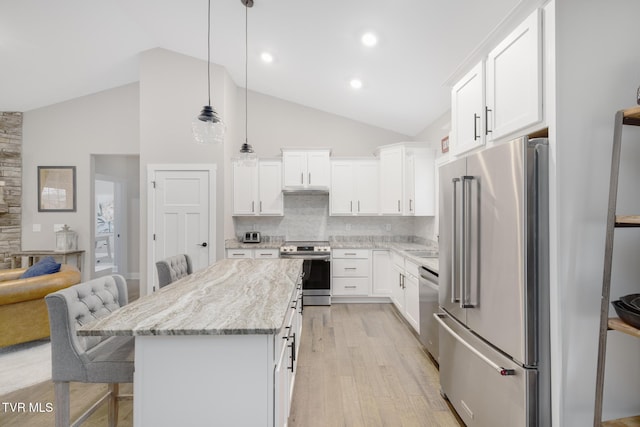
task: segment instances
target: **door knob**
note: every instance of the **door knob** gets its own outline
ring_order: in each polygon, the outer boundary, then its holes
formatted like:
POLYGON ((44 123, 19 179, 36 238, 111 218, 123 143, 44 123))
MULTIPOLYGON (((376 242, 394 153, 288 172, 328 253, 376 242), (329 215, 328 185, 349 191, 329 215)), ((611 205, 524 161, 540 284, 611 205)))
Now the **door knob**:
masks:
POLYGON ((203 242, 202 244, 198 244, 203 247, 207 247, 208 243, 207 245, 207 242, 203 242))

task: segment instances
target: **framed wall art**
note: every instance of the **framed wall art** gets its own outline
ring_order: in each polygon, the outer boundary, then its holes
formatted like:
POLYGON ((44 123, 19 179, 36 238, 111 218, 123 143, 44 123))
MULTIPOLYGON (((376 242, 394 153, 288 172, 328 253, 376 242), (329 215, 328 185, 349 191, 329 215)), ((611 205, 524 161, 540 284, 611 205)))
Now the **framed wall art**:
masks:
POLYGON ((441 152, 443 153, 447 153, 449 150, 449 136, 445 136, 441 141, 441 152))
POLYGON ((38 212, 76 212, 76 166, 38 166, 38 212))

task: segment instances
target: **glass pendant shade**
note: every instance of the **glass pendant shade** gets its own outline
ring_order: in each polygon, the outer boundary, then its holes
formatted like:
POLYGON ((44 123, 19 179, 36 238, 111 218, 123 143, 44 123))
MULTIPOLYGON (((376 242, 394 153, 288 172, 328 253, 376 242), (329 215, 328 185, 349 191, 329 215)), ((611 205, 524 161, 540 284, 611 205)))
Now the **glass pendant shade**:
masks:
POLYGON ((208 105, 203 107, 201 113, 192 121, 192 130, 194 138, 198 143, 205 144, 209 144, 222 143, 224 140, 224 135, 226 131, 226 125, 211 106, 208 105))
POLYGON ((246 142, 244 142, 240 150, 240 154, 238 158, 238 162, 243 165, 247 166, 256 165, 258 158, 251 145, 246 142))

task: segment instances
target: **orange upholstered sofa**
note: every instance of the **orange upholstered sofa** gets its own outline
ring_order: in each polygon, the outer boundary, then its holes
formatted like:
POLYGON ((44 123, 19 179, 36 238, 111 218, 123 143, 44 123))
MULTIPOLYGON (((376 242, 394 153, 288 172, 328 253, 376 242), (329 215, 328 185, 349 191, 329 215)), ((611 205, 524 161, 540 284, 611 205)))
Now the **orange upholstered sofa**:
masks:
POLYGON ((59 272, 25 279, 19 278, 27 269, 10 269, 0 270, 0 347, 26 342, 49 337, 50 333, 47 307, 44 298, 49 293, 80 283, 81 279, 81 274, 78 269, 70 265, 63 264, 59 272))

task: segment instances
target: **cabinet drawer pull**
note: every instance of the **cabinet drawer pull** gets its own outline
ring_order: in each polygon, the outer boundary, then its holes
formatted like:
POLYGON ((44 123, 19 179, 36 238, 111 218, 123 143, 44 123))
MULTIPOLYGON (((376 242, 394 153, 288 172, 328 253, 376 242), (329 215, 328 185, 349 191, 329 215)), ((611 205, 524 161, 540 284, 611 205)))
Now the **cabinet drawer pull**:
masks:
POLYGON ((355 270, 358 268, 354 267, 344 267, 344 270, 355 270))
POLYGON ((350 289, 354 289, 358 286, 354 285, 346 285, 345 288, 350 289))
POLYGON ((344 253, 345 256, 356 256, 356 253, 344 253))
POLYGON ((270 256, 273 254, 269 253, 260 253, 259 256, 270 256))

